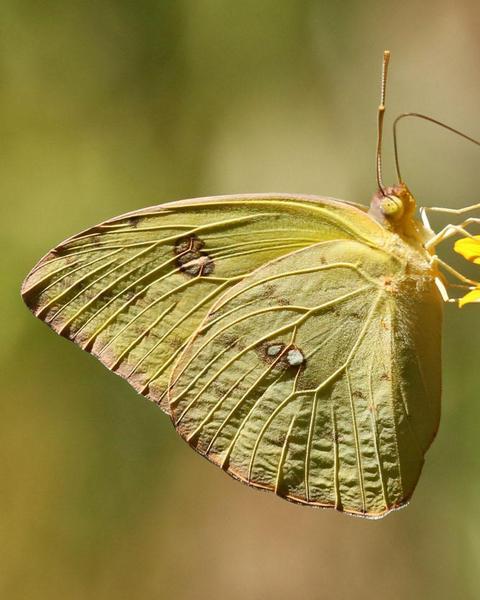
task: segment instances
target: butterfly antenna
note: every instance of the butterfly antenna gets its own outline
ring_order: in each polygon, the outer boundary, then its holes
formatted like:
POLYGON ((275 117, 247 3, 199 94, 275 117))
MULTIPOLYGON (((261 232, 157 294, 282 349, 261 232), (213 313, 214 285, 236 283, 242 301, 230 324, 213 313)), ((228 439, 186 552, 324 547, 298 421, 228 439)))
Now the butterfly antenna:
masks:
POLYGON ((376 170, 377 184, 379 189, 385 197, 385 192, 382 177, 382 148, 383 126, 385 108, 386 86, 390 56, 390 51, 384 50, 383 61, 381 85, 381 95, 377 115, 377 134, 376 157, 376 170))
POLYGON ((397 127, 399 122, 403 119, 409 117, 413 117, 425 120, 437 125, 451 132, 456 134, 465 139, 472 142, 480 147, 480 141, 475 139, 456 129, 444 123, 426 115, 418 113, 411 112, 409 113, 403 113, 396 118, 393 124, 393 133, 394 149, 395 165, 398 183, 404 183, 401 174, 399 162, 397 127))

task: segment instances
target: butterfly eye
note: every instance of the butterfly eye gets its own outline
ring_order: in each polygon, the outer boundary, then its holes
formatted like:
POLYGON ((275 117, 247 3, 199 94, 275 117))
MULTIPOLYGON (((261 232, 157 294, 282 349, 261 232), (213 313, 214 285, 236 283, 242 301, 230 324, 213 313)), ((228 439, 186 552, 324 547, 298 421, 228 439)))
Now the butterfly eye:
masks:
POLYGON ((380 204, 380 209, 383 215, 390 218, 394 220, 400 219, 404 212, 404 205, 402 201, 398 196, 392 195, 388 195, 381 199, 380 204))

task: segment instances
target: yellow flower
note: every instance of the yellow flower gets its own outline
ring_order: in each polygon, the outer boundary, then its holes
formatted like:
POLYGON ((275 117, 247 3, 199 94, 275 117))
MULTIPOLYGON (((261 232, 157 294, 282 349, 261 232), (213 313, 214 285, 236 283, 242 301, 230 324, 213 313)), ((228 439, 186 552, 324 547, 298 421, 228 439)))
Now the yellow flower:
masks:
MULTIPOLYGON (((480 264, 480 235, 459 239, 454 246, 454 250, 468 260, 476 264, 480 264)), ((461 307, 467 303, 480 302, 480 284, 478 284, 476 288, 471 291, 459 300, 459 306, 461 307)))

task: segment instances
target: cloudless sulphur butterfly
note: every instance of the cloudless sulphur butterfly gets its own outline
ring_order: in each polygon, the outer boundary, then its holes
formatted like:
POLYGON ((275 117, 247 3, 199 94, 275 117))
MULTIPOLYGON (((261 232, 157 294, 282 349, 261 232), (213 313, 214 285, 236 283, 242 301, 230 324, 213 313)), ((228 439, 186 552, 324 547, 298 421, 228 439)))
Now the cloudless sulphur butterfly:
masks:
POLYGON ((335 509, 362 516, 379 517, 405 504, 413 494, 427 450, 437 431, 440 414, 440 361, 442 301, 450 300, 445 269, 471 291, 478 285, 459 274, 435 256, 435 244, 459 232, 471 238, 465 228, 473 219, 433 234, 424 210, 422 222, 415 218, 415 201, 399 175, 399 184, 386 188, 381 180, 381 148, 388 52, 384 57, 377 151, 378 190, 369 208, 329 198, 283 194, 259 194, 205 198, 169 203, 119 216, 66 240, 47 254, 28 275, 22 287, 23 298, 33 313, 57 332, 91 353, 168 413, 181 436, 201 454, 241 481, 299 503, 335 509))

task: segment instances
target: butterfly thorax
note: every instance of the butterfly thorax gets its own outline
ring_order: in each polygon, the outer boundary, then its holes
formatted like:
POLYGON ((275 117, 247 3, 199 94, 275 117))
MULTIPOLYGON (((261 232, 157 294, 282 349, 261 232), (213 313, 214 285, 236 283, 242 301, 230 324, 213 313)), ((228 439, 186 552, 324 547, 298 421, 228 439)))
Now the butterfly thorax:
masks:
POLYGON ((404 241, 418 249, 423 249, 423 245, 431 237, 431 232, 426 229, 420 221, 415 218, 416 202, 413 196, 405 184, 402 183, 378 191, 372 198, 368 214, 388 230, 399 235, 404 241))

